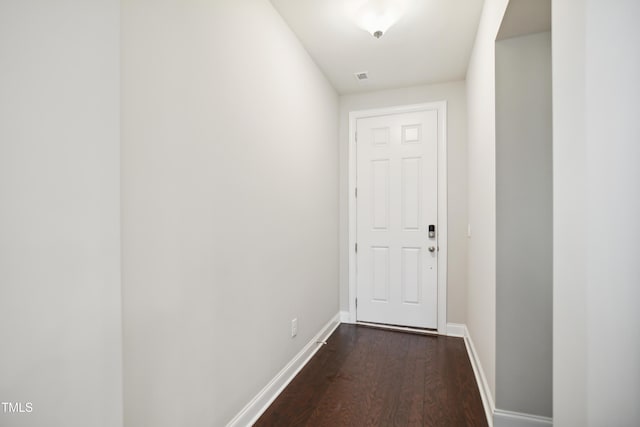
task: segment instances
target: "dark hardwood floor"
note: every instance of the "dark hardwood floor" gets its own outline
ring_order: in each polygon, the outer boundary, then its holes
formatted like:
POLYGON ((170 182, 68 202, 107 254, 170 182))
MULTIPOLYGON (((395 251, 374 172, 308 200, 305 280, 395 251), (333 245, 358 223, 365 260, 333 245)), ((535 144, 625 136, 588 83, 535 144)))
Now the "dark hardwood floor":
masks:
POLYGON ((342 324, 267 410, 254 426, 454 426, 487 426, 479 392, 462 338, 431 336, 385 330, 361 326, 342 324))

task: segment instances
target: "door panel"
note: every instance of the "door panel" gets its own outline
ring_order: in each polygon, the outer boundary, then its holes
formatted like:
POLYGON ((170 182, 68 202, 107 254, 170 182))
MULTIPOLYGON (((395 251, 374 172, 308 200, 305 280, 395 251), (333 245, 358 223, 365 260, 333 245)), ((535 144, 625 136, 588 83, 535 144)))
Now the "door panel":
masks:
POLYGON ((389 247, 371 247, 372 271, 372 299, 376 301, 387 302, 389 293, 389 247))
POLYGON ((404 303, 419 304, 420 300, 421 266, 421 248, 411 248, 403 247, 401 250, 401 260, 402 264, 401 268, 402 276, 402 302, 404 303))
POLYGON ((405 231, 419 231, 421 223, 420 219, 421 185, 421 158, 402 158, 402 180, 401 184, 402 192, 402 229, 405 231))
POLYGON ((389 159, 380 159, 378 160, 372 160, 370 165, 371 175, 371 182, 372 204, 371 210, 372 218, 372 228, 375 230, 388 230, 389 211, 390 209, 389 202, 390 191, 389 184, 389 159))
POLYGON ((438 119, 436 110, 365 118, 357 120, 357 231, 358 252, 357 256, 357 320, 380 323, 437 329, 437 249, 430 253, 429 247, 437 248, 437 238, 428 238, 428 227, 431 223, 437 227, 437 179, 438 119))

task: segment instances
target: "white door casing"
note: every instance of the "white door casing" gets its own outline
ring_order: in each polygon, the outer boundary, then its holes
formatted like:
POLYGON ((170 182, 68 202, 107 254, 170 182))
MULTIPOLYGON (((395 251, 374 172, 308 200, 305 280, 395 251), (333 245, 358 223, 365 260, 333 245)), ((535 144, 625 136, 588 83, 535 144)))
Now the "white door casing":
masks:
POLYGON ((350 241, 349 260, 350 320, 435 329, 444 334, 446 329, 446 102, 350 112, 350 215, 349 233, 350 241), (436 226, 436 238, 429 238, 428 225, 436 226))

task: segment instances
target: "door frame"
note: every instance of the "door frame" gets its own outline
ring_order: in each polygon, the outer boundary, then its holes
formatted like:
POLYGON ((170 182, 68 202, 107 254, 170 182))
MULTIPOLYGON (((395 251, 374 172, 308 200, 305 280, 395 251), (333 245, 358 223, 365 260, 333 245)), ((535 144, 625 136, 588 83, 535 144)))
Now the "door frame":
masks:
POLYGON ((356 217, 356 171, 357 157, 356 138, 357 120, 372 117, 432 110, 436 110, 438 114, 437 124, 438 130, 437 165, 438 239, 439 251, 438 256, 437 293, 437 332, 446 336, 447 312, 447 256, 448 252, 447 235, 447 101, 438 101, 426 103, 353 111, 349 112, 349 138, 348 187, 349 201, 348 205, 349 219, 348 227, 349 241, 348 251, 349 283, 349 323, 357 323, 356 312, 357 279, 355 246, 357 225, 356 217))

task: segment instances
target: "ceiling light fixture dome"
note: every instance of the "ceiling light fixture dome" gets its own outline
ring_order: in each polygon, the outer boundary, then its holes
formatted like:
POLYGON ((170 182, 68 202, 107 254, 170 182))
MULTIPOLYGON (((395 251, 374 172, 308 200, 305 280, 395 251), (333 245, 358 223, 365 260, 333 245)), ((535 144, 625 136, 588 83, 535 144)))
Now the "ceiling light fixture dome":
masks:
POLYGON ((367 31, 378 39, 382 37, 392 25, 394 25, 402 16, 406 8, 407 0, 363 0, 355 14, 355 21, 359 27, 367 31))

